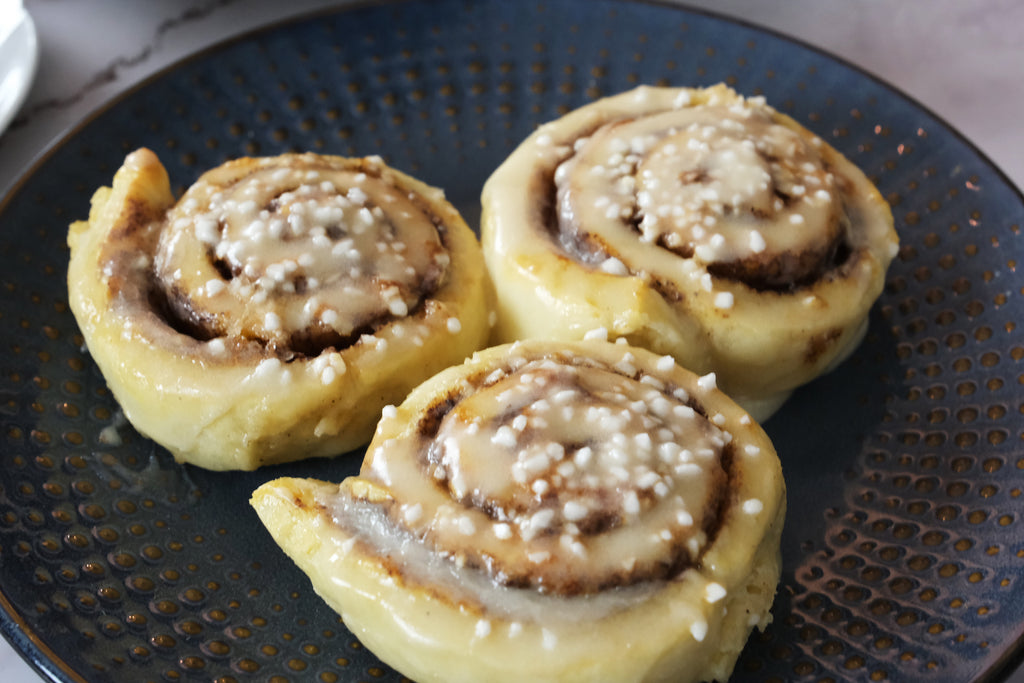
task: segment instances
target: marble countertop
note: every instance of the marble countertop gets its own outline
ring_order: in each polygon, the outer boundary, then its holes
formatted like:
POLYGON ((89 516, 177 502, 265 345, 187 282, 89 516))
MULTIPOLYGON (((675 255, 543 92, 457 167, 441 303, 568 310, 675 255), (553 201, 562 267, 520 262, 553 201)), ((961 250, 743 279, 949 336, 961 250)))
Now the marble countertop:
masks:
MULTIPOLYGON (((1024 60, 1018 34, 1024 23, 1024 4, 1016 0, 808 0, 688 0, 687 5, 711 10, 779 31, 840 56, 893 84, 959 130, 999 167, 1017 187, 1024 187, 1024 127, 1019 123, 1024 106, 1024 60)), ((32 88, 6 132, 0 134, 0 196, 5 195, 48 146, 114 96, 184 56, 230 37, 285 17, 343 3, 336 0, 80 0, 24 0, 37 30, 39 45, 38 69, 32 88)), ((27 683, 41 679, 5 642, 0 642, 0 680, 10 683, 27 683)), ((12 11, 16 3, 0 0, 0 13, 12 11)), ((1024 683, 1024 670, 1010 677, 1010 683, 1024 683)))

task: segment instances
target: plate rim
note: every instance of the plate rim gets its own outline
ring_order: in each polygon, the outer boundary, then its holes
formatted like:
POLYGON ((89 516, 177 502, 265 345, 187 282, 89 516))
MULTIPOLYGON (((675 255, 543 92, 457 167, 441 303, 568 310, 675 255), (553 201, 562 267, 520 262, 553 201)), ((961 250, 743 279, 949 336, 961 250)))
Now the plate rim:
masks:
MULTIPOLYGON (((15 178, 0 199, 0 222, 4 218, 9 206, 52 157, 76 139, 85 129, 138 92, 211 55, 268 34, 321 17, 339 15, 373 7, 430 4, 432 0, 354 0, 345 4, 301 10, 293 15, 281 17, 214 41, 203 47, 183 55, 118 91, 52 136, 16 174, 15 178)), ((1024 192, 988 154, 944 117, 915 97, 885 78, 847 58, 782 30, 709 8, 692 6, 685 0, 604 0, 611 4, 653 6, 704 17, 780 40, 866 78, 894 97, 915 108, 941 126, 943 134, 956 139, 1009 190, 1015 203, 1024 209, 1024 192)), ((0 634, 32 669, 45 679, 69 683, 87 683, 88 679, 57 655, 28 623, 10 601, 4 587, 0 583, 0 634)), ((1024 662, 1024 621, 1018 623, 1018 635, 991 664, 979 673, 973 683, 996 683, 1007 680, 1024 662)), ((32 76, 38 65, 38 33, 30 14, 24 9, 23 19, 12 33, 23 30, 26 20, 33 35, 32 76)), ((474 5, 499 4, 506 0, 463 0, 474 5)), ((31 87, 31 78, 19 104, 23 104, 31 87)), ((569 3, 587 3, 589 0, 560 0, 569 3)))

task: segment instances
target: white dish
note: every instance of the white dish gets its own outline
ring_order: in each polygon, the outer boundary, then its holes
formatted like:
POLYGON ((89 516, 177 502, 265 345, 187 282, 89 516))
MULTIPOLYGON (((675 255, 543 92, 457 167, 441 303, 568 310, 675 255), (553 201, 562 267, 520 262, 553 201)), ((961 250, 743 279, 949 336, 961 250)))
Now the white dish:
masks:
POLYGON ((35 75, 38 59, 38 39, 35 26, 28 12, 18 3, 14 3, 14 8, 4 7, 4 12, 0 16, 0 134, 4 131, 11 122, 23 103, 29 91, 35 75))

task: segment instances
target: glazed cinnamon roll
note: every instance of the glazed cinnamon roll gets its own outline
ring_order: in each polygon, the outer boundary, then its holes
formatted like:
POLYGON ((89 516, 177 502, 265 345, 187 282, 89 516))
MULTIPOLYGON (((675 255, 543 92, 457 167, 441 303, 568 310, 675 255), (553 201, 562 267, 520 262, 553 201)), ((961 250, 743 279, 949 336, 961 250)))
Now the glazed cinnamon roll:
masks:
POLYGON ((697 372, 715 371, 722 387, 762 420, 772 413, 793 389, 837 364, 855 348, 865 332, 868 310, 881 292, 886 269, 898 248, 890 208, 864 174, 826 143, 758 98, 744 98, 722 85, 704 89, 644 87, 592 103, 536 130, 495 172, 483 188, 482 239, 487 263, 499 295, 498 341, 535 337, 577 339, 596 329, 673 357, 697 372))
POLYGON ((488 349, 420 385, 398 408, 386 408, 359 474, 338 484, 289 477, 268 482, 255 491, 252 503, 271 534, 364 644, 404 675, 419 681, 676 681, 726 680, 752 628, 767 625, 780 570, 779 543, 786 502, 779 460, 767 436, 749 415, 716 388, 714 374, 698 377, 665 357, 624 344, 599 341, 549 342, 533 340, 488 349))
POLYGON ((175 202, 166 172, 154 154, 143 148, 129 155, 109 187, 95 193, 89 219, 71 225, 68 282, 71 306, 92 355, 127 417, 137 430, 166 447, 177 459, 211 469, 253 469, 265 464, 340 453, 368 442, 383 406, 397 402, 416 384, 447 365, 459 362, 482 345, 489 331, 490 292, 476 238, 441 192, 386 166, 379 158, 351 159, 303 154, 233 160, 204 174, 175 202))

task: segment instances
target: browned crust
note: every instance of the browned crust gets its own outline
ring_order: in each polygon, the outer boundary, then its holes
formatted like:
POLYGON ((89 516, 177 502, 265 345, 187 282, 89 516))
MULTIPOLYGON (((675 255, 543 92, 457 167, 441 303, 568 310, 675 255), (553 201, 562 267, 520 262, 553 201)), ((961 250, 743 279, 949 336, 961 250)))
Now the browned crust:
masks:
POLYGON ((842 336, 844 330, 841 328, 831 328, 813 336, 808 341, 804 354, 804 358, 808 364, 814 364, 834 347, 836 343, 842 336))

